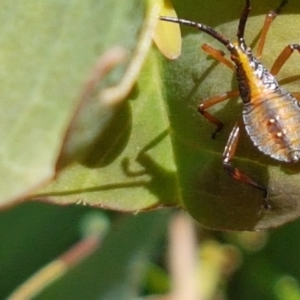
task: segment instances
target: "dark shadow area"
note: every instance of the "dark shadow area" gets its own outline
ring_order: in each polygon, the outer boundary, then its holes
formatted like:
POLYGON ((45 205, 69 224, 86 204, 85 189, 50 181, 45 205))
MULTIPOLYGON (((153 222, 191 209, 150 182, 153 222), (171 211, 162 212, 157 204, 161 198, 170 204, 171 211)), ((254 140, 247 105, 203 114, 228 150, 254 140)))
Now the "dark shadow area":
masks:
POLYGON ((150 149, 155 147, 159 143, 167 136, 169 135, 169 130, 165 130, 152 141, 143 148, 138 154, 135 160, 138 164, 143 167, 143 170, 135 171, 130 169, 130 162, 128 158, 125 158, 122 163, 122 168, 125 174, 130 177, 137 177, 147 175, 151 178, 147 183, 146 188, 154 195, 160 200, 163 205, 176 205, 178 202, 178 197, 179 197, 177 189, 178 185, 176 178, 176 174, 163 168, 149 155, 147 153, 150 149))
POLYGON ((80 160, 79 163, 89 168, 99 168, 104 167, 113 162, 117 158, 127 145, 130 135, 131 131, 132 117, 131 111, 129 103, 126 103, 117 109, 114 116, 106 128, 95 140, 93 144, 86 153, 86 157, 80 160))
POLYGON ((121 168, 126 176, 131 177, 141 177, 146 174, 149 179, 140 178, 142 180, 135 180, 131 182, 106 184, 82 189, 56 192, 44 193, 37 195, 38 199, 64 196, 69 195, 78 195, 91 192, 95 192, 118 189, 125 189, 139 187, 143 187, 149 190, 149 192, 157 197, 159 206, 173 206, 177 204, 178 200, 178 193, 177 188, 178 184, 176 180, 176 173, 167 170, 157 163, 147 152, 148 151, 158 145, 163 139, 169 135, 169 130, 166 129, 140 151, 135 160, 143 169, 142 171, 137 171, 131 170, 130 162, 130 158, 125 158, 122 162, 121 168))

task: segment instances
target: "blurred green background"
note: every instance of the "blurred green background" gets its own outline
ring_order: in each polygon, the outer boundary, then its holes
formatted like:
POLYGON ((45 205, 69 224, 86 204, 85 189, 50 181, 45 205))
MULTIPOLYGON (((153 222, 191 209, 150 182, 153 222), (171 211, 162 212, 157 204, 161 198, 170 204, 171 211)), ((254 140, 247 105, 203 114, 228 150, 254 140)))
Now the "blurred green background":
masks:
MULTIPOLYGON (((84 224, 88 218, 94 222, 96 218, 109 220, 109 229, 103 242, 95 253, 75 267, 40 294, 36 299, 146 299, 151 295, 167 295, 172 286, 168 264, 169 238, 168 230, 171 220, 179 214, 169 209, 135 215, 122 215, 79 206, 58 207, 42 203, 27 203, 1 213, 0 220, 0 235, 1 239, 0 256, 0 298, 4 299, 18 286, 34 273, 66 251, 82 238, 84 224)), ((300 299, 299 283, 300 279, 300 243, 297 238, 300 228, 300 222, 296 221, 283 227, 267 232, 222 233, 209 231, 194 224, 198 242, 196 248, 197 253, 208 251, 209 255, 199 255, 198 264, 197 283, 205 289, 200 294, 212 296, 204 299, 300 299), (220 269, 216 271, 216 261, 220 269)), ((180 256, 180 246, 176 250, 180 256)))

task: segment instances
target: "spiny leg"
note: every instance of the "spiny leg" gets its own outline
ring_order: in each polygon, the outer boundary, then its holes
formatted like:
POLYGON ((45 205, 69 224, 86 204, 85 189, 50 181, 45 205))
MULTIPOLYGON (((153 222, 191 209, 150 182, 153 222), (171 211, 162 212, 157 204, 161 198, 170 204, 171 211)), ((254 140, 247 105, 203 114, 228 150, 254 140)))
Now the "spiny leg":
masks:
POLYGON ((233 63, 231 61, 224 57, 224 52, 221 50, 216 49, 205 43, 201 46, 202 50, 208 54, 216 60, 222 63, 234 71, 235 71, 235 67, 233 63))
POLYGON ((257 58, 260 58, 262 54, 263 49, 265 44, 267 34, 269 30, 272 23, 276 17, 281 11, 281 10, 287 2, 287 0, 283 0, 275 10, 272 10, 266 15, 263 27, 262 28, 256 53, 257 58))
POLYGON ((279 74, 278 73, 294 51, 297 50, 300 54, 300 45, 298 44, 290 44, 284 48, 275 61, 271 69, 271 74, 275 75, 279 74))
MULTIPOLYGON (((230 98, 234 98, 239 96, 239 91, 237 90, 232 90, 234 91, 229 91, 204 100, 198 107, 198 112, 203 115, 206 119, 217 126, 217 129, 213 132, 212 137, 214 140, 216 137, 217 133, 221 131, 223 127, 223 123, 215 117, 206 111, 206 109, 212 106, 221 102, 229 99, 230 98)), ((216 49, 205 43, 201 46, 204 51, 218 61, 222 63, 234 71, 235 71, 235 67, 233 63, 226 58, 224 56, 224 52, 221 50, 216 49)))
POLYGON ((262 56, 262 52, 265 44, 267 34, 270 28, 270 26, 273 21, 277 15, 275 12, 276 11, 271 11, 266 15, 264 23, 260 36, 259 41, 256 52, 256 56, 258 59, 262 56))
POLYGON ((292 94, 300 103, 300 92, 293 92, 292 94))
POLYGON ((223 153, 223 166, 227 173, 236 180, 240 181, 249 185, 253 186, 253 187, 263 191, 264 193, 263 201, 263 205, 265 209, 269 209, 270 207, 269 203, 267 198, 268 194, 266 187, 258 183, 246 174, 239 170, 239 169, 232 166, 232 159, 236 151, 238 143, 240 133, 240 122, 237 122, 233 128, 231 132, 223 153))
POLYGON ((216 137, 217 133, 221 131, 223 127, 223 123, 218 119, 206 111, 208 108, 223 101, 227 100, 230 98, 234 98, 239 96, 239 91, 237 90, 232 90, 234 91, 229 91, 212 97, 205 100, 198 106, 198 112, 202 115, 209 121, 217 126, 217 129, 213 132, 212 137, 214 140, 216 137))
MULTIPOLYGON (((212 137, 214 140, 216 137, 217 133, 221 131, 223 127, 223 123, 215 117, 206 111, 206 109, 214 105, 226 100, 230 98, 234 98, 239 96, 239 92, 238 90, 234 90, 232 91, 226 92, 207 99, 202 102, 198 107, 198 112, 203 115, 206 119, 217 126, 217 129, 213 132, 212 137)), ((221 50, 216 49, 207 44, 204 44, 200 47, 208 54, 218 61, 222 63, 234 71, 235 71, 235 67, 234 67, 233 63, 226 58, 224 56, 224 52, 221 50)))

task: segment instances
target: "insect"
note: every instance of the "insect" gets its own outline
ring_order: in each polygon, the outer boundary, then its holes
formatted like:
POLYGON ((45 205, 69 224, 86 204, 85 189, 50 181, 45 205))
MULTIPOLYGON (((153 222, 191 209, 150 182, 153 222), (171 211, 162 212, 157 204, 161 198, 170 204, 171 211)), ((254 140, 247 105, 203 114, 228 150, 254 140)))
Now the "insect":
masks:
POLYGON ((277 9, 270 11, 266 16, 259 40, 256 57, 243 39, 247 20, 251 9, 250 0, 246 0, 239 22, 236 42, 232 42, 211 27, 201 23, 161 15, 160 20, 177 23, 193 27, 213 37, 227 48, 231 56, 231 61, 225 58, 223 52, 204 44, 201 48, 210 55, 235 71, 239 89, 223 93, 204 100, 198 107, 198 111, 209 121, 217 126, 212 136, 214 138, 223 127, 223 123, 206 110, 212 106, 228 99, 240 96, 243 103, 242 117, 234 126, 230 134, 223 153, 223 166, 227 173, 235 179, 252 186, 263 191, 263 205, 265 209, 269 209, 268 194, 267 188, 242 171, 232 165, 232 160, 237 148, 241 127, 243 123, 246 131, 253 143, 260 151, 276 160, 290 163, 300 161, 300 93, 290 93, 281 87, 275 77, 287 60, 296 49, 300 53, 300 44, 288 44, 276 59, 270 71, 259 61, 270 25, 287 1, 283 0, 277 9))

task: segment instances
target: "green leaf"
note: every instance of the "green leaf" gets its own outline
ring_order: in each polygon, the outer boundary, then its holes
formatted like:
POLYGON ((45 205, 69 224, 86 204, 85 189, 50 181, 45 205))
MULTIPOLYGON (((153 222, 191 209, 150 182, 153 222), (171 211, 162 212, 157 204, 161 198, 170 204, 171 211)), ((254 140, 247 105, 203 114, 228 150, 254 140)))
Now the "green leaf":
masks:
POLYGON ((163 202, 167 204, 174 203, 176 199, 176 190, 175 167, 173 158, 170 153, 171 147, 169 132, 169 122, 163 101, 162 89, 160 79, 159 65, 156 54, 149 55, 145 68, 149 72, 140 78, 137 88, 136 97, 132 102, 131 108, 127 101, 114 117, 105 134, 95 143, 94 147, 87 158, 79 164, 75 164, 60 173, 58 179, 42 194, 36 197, 43 197, 61 204, 65 204, 77 202, 114 209, 132 211, 143 209, 159 205, 163 202))
MULTIPOLYGON (((7 204, 12 200, 24 197, 33 189, 54 176, 57 157, 61 147, 65 132, 76 105, 75 104, 82 91, 83 85, 99 54, 111 47, 116 45, 125 47, 129 50, 133 48, 136 38, 136 31, 142 19, 143 5, 140 1, 127 1, 125 5, 115 5, 110 1, 87 1, 81 2, 52 0, 45 2, 30 1, 13 3, 9 1, 2 1, 1 18, 1 45, 0 49, 1 69, 0 75, 1 95, 1 110, 2 114, 0 132, 2 155, 0 166, 1 181, 0 186, 1 193, 0 204, 7 204), (122 21, 130 19, 130 26, 123 26, 122 21)), ((110 84, 118 81, 123 71, 119 68, 110 79, 110 84)))
MULTIPOLYGON (((278 226, 299 216, 298 198, 300 186, 294 183, 299 179, 297 165, 284 165, 266 157, 253 146, 245 133, 241 138, 234 164, 269 188, 271 211, 262 209, 262 193, 235 181, 222 171, 222 153, 231 128, 240 115, 242 105, 233 99, 209 110, 227 125, 215 141, 210 138, 213 127, 196 112, 199 100, 236 88, 236 82, 231 70, 211 60, 199 48, 205 41, 218 48, 223 48, 204 33, 182 28, 183 36, 183 53, 178 61, 162 63, 163 59, 154 49, 149 55, 133 93, 114 114, 107 129, 94 143, 92 149, 88 149, 86 158, 75 163, 58 174, 55 181, 35 197, 60 204, 81 203, 126 211, 143 210, 164 205, 178 205, 184 208, 198 221, 205 226, 216 229, 253 230, 278 226)), ((19 64, 11 77, 18 82, 31 81, 16 97, 16 105, 13 110, 7 106, 4 111, 17 111, 21 105, 34 105, 32 111, 37 113, 37 106, 42 112, 36 117, 29 115, 30 124, 28 128, 16 117, 20 133, 8 134, 14 127, 7 121, 4 143, 8 150, 7 133, 16 144, 13 148, 17 153, 5 151, 12 157, 19 157, 13 164, 7 159, 1 161, 15 171, 11 174, 21 174, 11 166, 21 166, 24 175, 18 181, 9 175, 1 184, 6 192, 1 196, 17 197, 53 174, 57 157, 63 142, 63 138, 75 105, 75 100, 79 95, 89 71, 98 54, 113 46, 113 41, 126 45, 135 45, 137 35, 133 35, 132 28, 140 28, 141 11, 137 13, 139 0, 122 5, 103 8, 102 4, 107 2, 103 0, 97 4, 88 2, 84 4, 49 4, 47 17, 43 19, 43 27, 28 21, 34 28, 20 28, 24 41, 19 48, 29 53, 18 52, 19 64), (44 47, 44 52, 34 45, 33 35, 37 40, 48 37, 39 47, 44 47), (28 71, 36 62, 41 66, 41 73, 28 71), (8 180, 18 183, 17 189, 8 184, 8 180), (57 21, 63 14, 65 27, 57 21), (25 71, 22 67, 25 62, 29 65, 25 71), (28 176, 30 169, 30 174, 36 170, 35 176, 28 176), (31 184, 24 182, 31 177, 31 184), (52 107, 51 118, 48 105, 52 107), (112 24, 110 32, 107 24, 112 24)), ((201 21, 214 27, 232 40, 236 39, 237 23, 243 4, 237 0, 230 3, 230 11, 227 2, 214 0, 201 3, 193 0, 183 2, 177 1, 173 3, 178 16, 201 21)), ((275 21, 270 30, 262 61, 269 67, 285 45, 299 39, 296 28, 300 25, 298 15, 289 13, 299 10, 298 4, 292 2, 287 4, 282 13, 275 21)), ((246 27, 246 39, 251 44, 261 29, 265 15, 275 4, 270 0, 262 2, 252 0, 253 12, 246 27)), ((299 57, 295 53, 278 76, 284 78, 298 73, 299 57)), ((293 91, 297 91, 297 82, 288 86, 293 91)), ((5 86, 7 91, 16 90, 7 87, 7 82, 5 86)), ((121 70, 116 77, 120 79, 122 75, 121 70)), ((95 118, 95 124, 100 121, 95 118)))

